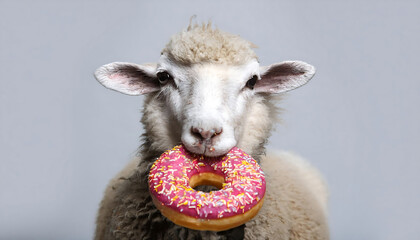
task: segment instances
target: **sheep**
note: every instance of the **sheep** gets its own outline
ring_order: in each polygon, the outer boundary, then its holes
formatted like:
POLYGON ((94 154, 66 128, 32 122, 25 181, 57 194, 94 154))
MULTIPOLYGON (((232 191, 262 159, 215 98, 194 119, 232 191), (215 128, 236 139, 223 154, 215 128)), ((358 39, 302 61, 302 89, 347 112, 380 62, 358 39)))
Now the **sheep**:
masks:
POLYGON ((294 89, 308 82, 315 73, 315 67, 300 61, 285 61, 265 67, 259 65, 258 59, 253 49, 256 45, 238 36, 224 32, 207 24, 190 24, 188 28, 174 35, 162 51, 159 62, 155 64, 138 64, 119 62, 110 63, 99 68, 95 73, 96 79, 107 88, 131 95, 146 94, 141 121, 144 127, 141 146, 136 157, 119 173, 110 182, 106 190, 97 215, 96 240, 119 239, 315 239, 329 239, 327 220, 327 188, 319 172, 299 157, 287 152, 265 153, 265 146, 277 117, 278 109, 275 104, 284 92, 294 89), (266 174, 267 188, 264 204, 258 215, 243 225, 230 230, 219 232, 193 230, 176 225, 162 215, 155 207, 149 194, 147 177, 152 164, 163 152, 182 143, 190 152, 212 156, 225 155, 232 147, 237 146, 255 158, 266 174))

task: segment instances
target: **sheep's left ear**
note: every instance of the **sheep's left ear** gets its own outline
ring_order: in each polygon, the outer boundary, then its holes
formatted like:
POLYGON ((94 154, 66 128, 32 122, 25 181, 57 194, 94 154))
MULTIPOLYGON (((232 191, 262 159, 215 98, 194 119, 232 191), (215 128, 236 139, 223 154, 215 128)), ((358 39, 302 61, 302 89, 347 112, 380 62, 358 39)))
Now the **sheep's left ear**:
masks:
POLYGON ((257 82, 254 88, 256 92, 275 93, 280 93, 289 91, 299 87, 305 84, 312 78, 315 73, 315 68, 311 65, 301 61, 286 61, 274 64, 267 67, 261 67, 260 70, 261 79, 257 81, 257 82))

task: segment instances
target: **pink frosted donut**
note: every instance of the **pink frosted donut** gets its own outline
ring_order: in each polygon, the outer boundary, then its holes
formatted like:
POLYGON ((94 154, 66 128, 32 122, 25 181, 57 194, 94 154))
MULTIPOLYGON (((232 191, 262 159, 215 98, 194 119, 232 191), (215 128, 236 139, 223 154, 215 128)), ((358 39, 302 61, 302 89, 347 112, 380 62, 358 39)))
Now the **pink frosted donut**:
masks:
POLYGON ((177 146, 162 154, 153 165, 150 170, 149 179, 149 187, 153 201, 162 214, 175 223, 182 226, 198 230, 223 231, 240 225, 255 217, 262 205, 266 187, 264 174, 255 160, 250 156, 238 148, 234 147, 226 155, 216 158, 193 154, 189 152, 182 146, 177 146), (201 185, 212 185, 217 187, 221 190, 208 192, 196 191, 194 187, 201 185))

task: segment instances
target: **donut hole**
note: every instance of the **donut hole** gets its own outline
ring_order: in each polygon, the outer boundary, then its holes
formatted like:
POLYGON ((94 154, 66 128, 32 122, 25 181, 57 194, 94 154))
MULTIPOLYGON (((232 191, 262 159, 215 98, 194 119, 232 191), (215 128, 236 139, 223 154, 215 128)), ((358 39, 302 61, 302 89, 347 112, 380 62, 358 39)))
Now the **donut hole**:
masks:
POLYGON ((199 191, 207 193, 214 191, 216 191, 220 190, 220 189, 214 186, 210 185, 201 185, 197 186, 193 188, 195 191, 199 191))
POLYGON ((200 174, 193 175, 190 179, 189 183, 190 187, 197 191, 210 192, 219 190, 223 188, 224 178, 223 176, 217 174, 211 173, 198 173, 200 174))

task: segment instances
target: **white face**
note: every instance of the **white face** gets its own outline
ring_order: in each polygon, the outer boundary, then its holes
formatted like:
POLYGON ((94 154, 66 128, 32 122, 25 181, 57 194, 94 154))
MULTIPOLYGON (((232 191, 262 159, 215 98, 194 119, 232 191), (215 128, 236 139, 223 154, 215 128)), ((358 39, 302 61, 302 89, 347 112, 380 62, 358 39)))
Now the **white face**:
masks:
POLYGON ((172 78, 161 85, 161 93, 165 98, 168 111, 179 124, 182 129, 181 140, 187 149, 192 152, 209 156, 219 156, 226 153, 237 144, 240 135, 241 124, 241 120, 246 112, 246 106, 255 93, 253 89, 246 83, 251 79, 260 77, 258 61, 254 60, 242 66, 229 66, 210 63, 203 63, 186 66, 180 66, 173 63, 163 54, 156 68, 157 73, 168 73, 172 78))
MULTIPOLYGON (((99 68, 95 73, 97 80, 106 87, 130 95, 136 95, 152 93, 159 106, 149 105, 147 109, 148 119, 153 119, 146 125, 149 134, 153 135, 152 142, 158 144, 160 150, 173 147, 172 145, 181 142, 192 152, 209 156, 218 156, 227 153, 230 149, 238 144, 244 146, 244 139, 242 135, 247 135, 248 142, 255 146, 264 142, 267 134, 263 128, 270 125, 266 116, 255 110, 257 106, 265 104, 260 94, 275 94, 285 92, 297 88, 310 80, 315 72, 314 67, 301 61, 287 61, 274 64, 267 67, 260 67, 257 61, 253 60, 241 66, 226 65, 211 63, 200 63, 189 65, 181 65, 171 61, 163 54, 158 64, 148 64, 142 65, 130 63, 118 62, 107 64, 99 68), (164 102, 163 111, 160 102, 164 102)), ((249 150, 254 147, 245 144, 249 150)))

